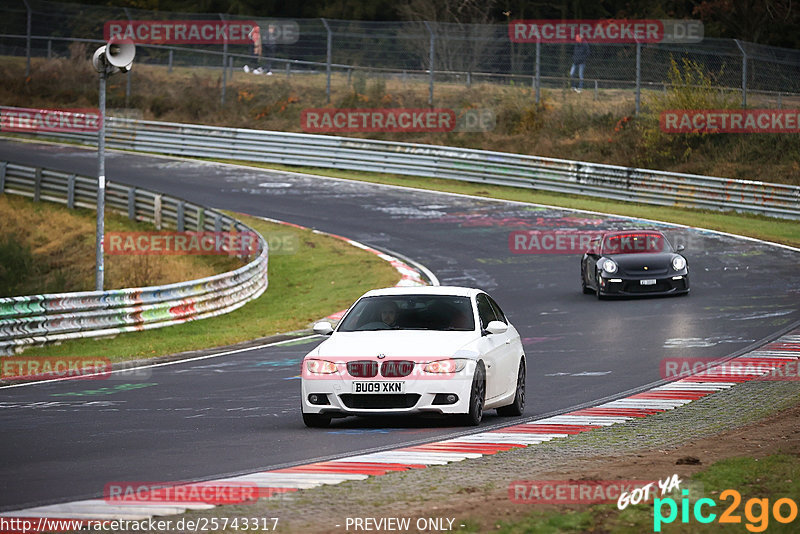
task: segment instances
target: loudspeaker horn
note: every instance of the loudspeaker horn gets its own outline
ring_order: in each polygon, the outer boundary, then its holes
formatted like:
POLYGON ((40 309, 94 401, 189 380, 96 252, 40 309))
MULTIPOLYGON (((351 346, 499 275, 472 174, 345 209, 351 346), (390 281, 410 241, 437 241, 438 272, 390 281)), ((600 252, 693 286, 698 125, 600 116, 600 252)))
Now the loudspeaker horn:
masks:
POLYGON ((135 56, 135 45, 130 39, 120 40, 111 39, 106 46, 106 57, 108 62, 113 66, 120 68, 123 72, 129 70, 135 56))
POLYGON ((126 72, 130 69, 135 55, 135 44, 130 40, 118 40, 112 39, 105 45, 98 48, 93 55, 92 60, 92 64, 96 71, 100 72, 109 71, 108 74, 118 71, 126 72))

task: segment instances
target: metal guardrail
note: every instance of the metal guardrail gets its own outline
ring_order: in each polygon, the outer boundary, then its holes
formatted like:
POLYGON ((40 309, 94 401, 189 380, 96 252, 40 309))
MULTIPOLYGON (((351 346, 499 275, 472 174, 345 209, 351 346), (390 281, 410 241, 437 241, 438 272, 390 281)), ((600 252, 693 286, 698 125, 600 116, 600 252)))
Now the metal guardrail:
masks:
MULTIPOLYGON (((268 245, 264 238, 248 226, 218 211, 166 195, 109 181, 106 186, 106 202, 109 209, 128 215, 129 219, 152 222, 160 229, 167 226, 182 231, 223 231, 254 232, 259 238, 258 255, 254 260, 236 270, 196 280, 151 287, 0 298, 0 355, 6 355, 27 346, 85 337, 107 336, 125 332, 153 329, 229 313, 261 295, 267 288, 268 245)), ((70 207, 96 208, 97 179, 8 162, 0 162, 0 193, 18 195, 65 204, 70 207)))
MULTIPOLYGON (((365 21, 312 18, 283 19, 255 17, 262 28, 264 65, 268 71, 276 64, 290 71, 315 65, 318 72, 326 71, 326 101, 331 102, 331 85, 343 82, 329 79, 332 71, 348 72, 348 92, 351 72, 385 75, 404 75, 414 72, 430 81, 429 106, 433 107, 435 84, 510 81, 532 85, 538 103, 542 86, 569 87, 563 79, 572 64, 573 43, 516 43, 509 39, 509 21, 490 22, 494 19, 476 5, 452 14, 452 21, 365 21), (268 25, 276 29, 277 39, 266 39, 268 25), (284 39, 283 25, 291 26, 293 38, 284 39)), ((700 41, 669 39, 661 43, 592 43, 585 73, 589 84, 597 83, 601 89, 630 88, 638 104, 642 89, 649 85, 659 88, 667 81, 671 58, 681 64, 684 58, 698 64, 721 86, 741 93, 743 107, 747 107, 748 93, 773 92, 780 108, 782 96, 800 93, 800 51, 732 39, 705 37, 700 41)), ((66 54, 65 39, 98 39, 105 22, 115 20, 181 20, 202 18, 216 21, 253 20, 252 16, 221 13, 192 14, 155 10, 35 0, 6 0, 0 7, 0 35, 0 50, 4 54, 26 56, 26 76, 31 74, 31 58, 66 54)), ((241 67, 254 61, 245 44, 182 45, 168 50, 141 43, 137 45, 137 63, 172 64, 225 67, 241 67)), ((226 77, 223 73, 220 100, 225 102, 226 77)))
MULTIPOLYGON (((137 120, 108 118, 106 146, 112 148, 172 155, 275 163, 289 165, 390 173, 500 185, 658 205, 754 213, 789 219, 800 219, 800 187, 780 184, 659 171, 473 149, 361 139, 333 136, 278 132, 137 120)), ((94 144, 97 135, 86 133, 48 133, 47 136, 94 144)))

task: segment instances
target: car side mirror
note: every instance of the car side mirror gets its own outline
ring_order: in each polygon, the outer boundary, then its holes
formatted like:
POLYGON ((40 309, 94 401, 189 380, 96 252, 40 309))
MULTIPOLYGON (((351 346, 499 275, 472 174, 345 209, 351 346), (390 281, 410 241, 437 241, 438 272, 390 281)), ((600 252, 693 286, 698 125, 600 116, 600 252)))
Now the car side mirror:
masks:
POLYGON ((316 334, 323 335, 329 335, 333 332, 333 328, 330 323, 325 321, 314 323, 313 330, 316 334))
POLYGON ((681 244, 676 247, 676 252, 683 252, 681 251, 685 250, 685 246, 681 244))
POLYGON ((500 321, 494 320, 496 321, 490 321, 485 330, 490 334, 502 334, 508 330, 508 325, 500 321))

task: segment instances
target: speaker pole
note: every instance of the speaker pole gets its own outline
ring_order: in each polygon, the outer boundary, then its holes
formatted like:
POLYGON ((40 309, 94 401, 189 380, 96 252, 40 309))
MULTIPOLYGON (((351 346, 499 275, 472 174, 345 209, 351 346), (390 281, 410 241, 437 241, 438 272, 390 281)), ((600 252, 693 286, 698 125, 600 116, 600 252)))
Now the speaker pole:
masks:
POLYGON ((96 245, 96 258, 95 289, 102 292, 104 284, 104 216, 105 194, 105 143, 106 81, 107 75, 105 67, 100 73, 99 78, 99 97, 100 127, 98 135, 98 171, 97 202, 96 245))
POLYGON ((129 72, 135 55, 135 47, 132 41, 117 41, 112 37, 105 46, 98 48, 92 56, 92 65, 99 74, 99 100, 100 126, 98 134, 98 178, 96 199, 97 209, 95 290, 104 291, 104 215, 106 182, 105 169, 105 138, 106 116, 106 80, 108 76, 118 72, 129 72))

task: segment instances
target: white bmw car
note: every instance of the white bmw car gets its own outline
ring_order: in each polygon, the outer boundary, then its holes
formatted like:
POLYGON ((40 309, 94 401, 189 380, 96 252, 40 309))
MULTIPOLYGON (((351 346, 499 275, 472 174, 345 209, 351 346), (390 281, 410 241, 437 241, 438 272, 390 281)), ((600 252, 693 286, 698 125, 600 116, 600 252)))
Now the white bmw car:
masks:
POLYGON ((436 287, 392 288, 369 291, 350 308, 335 329, 327 321, 314 325, 315 333, 331 336, 306 355, 302 363, 302 413, 305 424, 310 427, 326 427, 334 416, 427 413, 452 414, 468 425, 479 425, 484 409, 496 409, 500 415, 519 416, 524 411, 526 362, 519 334, 493 299, 480 289, 440 286, 436 287))

